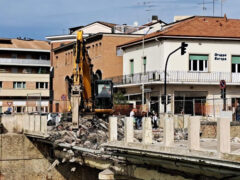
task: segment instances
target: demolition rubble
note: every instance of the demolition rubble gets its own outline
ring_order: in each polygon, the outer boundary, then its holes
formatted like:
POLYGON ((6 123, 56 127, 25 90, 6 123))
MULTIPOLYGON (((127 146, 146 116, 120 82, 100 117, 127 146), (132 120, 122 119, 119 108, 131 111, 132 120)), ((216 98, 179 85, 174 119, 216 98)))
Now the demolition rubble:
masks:
MULTIPOLYGON (((60 143, 66 143, 72 146, 78 146, 86 148, 95 150, 100 149, 101 145, 102 144, 107 142, 109 137, 108 130, 108 122, 102 119, 93 119, 81 118, 79 129, 75 131, 71 127, 71 123, 67 122, 63 122, 58 125, 53 127, 54 126, 48 127, 49 133, 48 141, 49 140, 56 145, 60 143)), ((163 142, 163 128, 158 128, 153 130, 153 143, 163 142)), ((124 136, 124 117, 120 116, 118 118, 118 140, 123 140, 124 136)), ((182 140, 187 140, 187 129, 175 129, 175 141, 182 140)), ((142 142, 142 129, 137 130, 137 128, 134 132, 134 142, 142 142)))

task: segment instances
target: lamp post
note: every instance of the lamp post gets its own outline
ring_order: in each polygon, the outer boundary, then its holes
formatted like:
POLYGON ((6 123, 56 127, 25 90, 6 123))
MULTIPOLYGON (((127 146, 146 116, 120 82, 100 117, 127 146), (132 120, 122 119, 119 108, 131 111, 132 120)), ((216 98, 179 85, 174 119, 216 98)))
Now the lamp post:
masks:
MULTIPOLYGON (((143 36, 142 47, 142 53, 143 51, 142 58, 142 63, 144 59, 144 45, 145 35, 149 34, 147 33, 154 27, 149 27, 149 28, 146 33, 145 32, 143 36)), ((142 81, 142 108, 144 104, 144 84, 142 81)), ((141 67, 142 69, 141 68, 142 72, 143 74, 143 63, 141 67)))
POLYGON ((164 105, 164 113, 166 113, 167 107, 167 100, 168 102, 167 95, 167 83, 166 81, 167 67, 170 56, 180 49, 181 49, 181 55, 184 55, 186 52, 186 47, 189 45, 184 42, 182 42, 181 46, 170 53, 167 58, 165 65, 164 78, 164 96, 165 100, 164 105))

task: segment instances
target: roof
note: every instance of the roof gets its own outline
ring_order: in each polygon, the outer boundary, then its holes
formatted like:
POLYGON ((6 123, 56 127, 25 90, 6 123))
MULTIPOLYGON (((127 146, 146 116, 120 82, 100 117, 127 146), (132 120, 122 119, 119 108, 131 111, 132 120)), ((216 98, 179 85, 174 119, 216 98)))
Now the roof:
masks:
MULTIPOLYGON (((123 36, 128 37, 137 37, 142 35, 134 34, 130 34, 114 33, 101 33, 103 32, 95 34, 94 34, 90 36, 86 37, 83 38, 86 40, 86 43, 90 43, 96 41, 96 40, 100 40, 103 36, 112 36, 125 37, 123 36)), ((63 45, 52 50, 56 53, 59 52, 63 50, 71 49, 76 42, 74 41, 75 42, 71 42, 63 45)))
MULTIPOLYGON (((194 16, 177 22, 170 25, 169 27, 168 24, 164 30, 152 33, 145 36, 144 37, 145 40, 156 37, 167 36, 188 37, 196 37, 217 38, 240 38, 240 19, 227 19, 227 17, 214 17, 198 16, 194 16)), ((143 38, 138 38, 134 40, 124 44, 118 46, 118 47, 129 44, 135 43, 143 40, 141 39, 143 38)))
POLYGON ((7 39, 10 41, 7 43, 3 41, 0 41, 0 48, 2 49, 6 48, 7 49, 28 49, 45 50, 50 50, 50 46, 48 42, 47 41, 33 40, 14 39, 7 39))
POLYGON ((70 32, 72 32, 78 29, 85 28, 83 27, 89 26, 93 24, 98 23, 106 26, 112 28, 117 25, 115 24, 101 21, 97 21, 95 22, 94 22, 84 26, 78 26, 69 28, 70 32))

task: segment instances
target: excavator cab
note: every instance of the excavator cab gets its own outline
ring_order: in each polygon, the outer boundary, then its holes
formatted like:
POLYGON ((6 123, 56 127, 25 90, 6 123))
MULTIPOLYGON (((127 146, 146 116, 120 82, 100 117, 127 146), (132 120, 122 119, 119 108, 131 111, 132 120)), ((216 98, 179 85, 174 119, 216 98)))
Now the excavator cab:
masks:
POLYGON ((111 80, 97 80, 95 81, 94 92, 94 105, 95 113, 100 114, 105 114, 103 113, 110 114, 113 112, 113 84, 111 80))

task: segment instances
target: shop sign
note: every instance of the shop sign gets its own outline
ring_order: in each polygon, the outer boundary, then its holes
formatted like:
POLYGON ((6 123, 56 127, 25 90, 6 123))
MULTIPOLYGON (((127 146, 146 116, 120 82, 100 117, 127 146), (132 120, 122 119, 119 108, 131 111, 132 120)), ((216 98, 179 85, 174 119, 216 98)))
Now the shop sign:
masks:
POLYGON ((217 60, 226 61, 227 59, 227 54, 215 53, 214 55, 214 59, 217 60))

